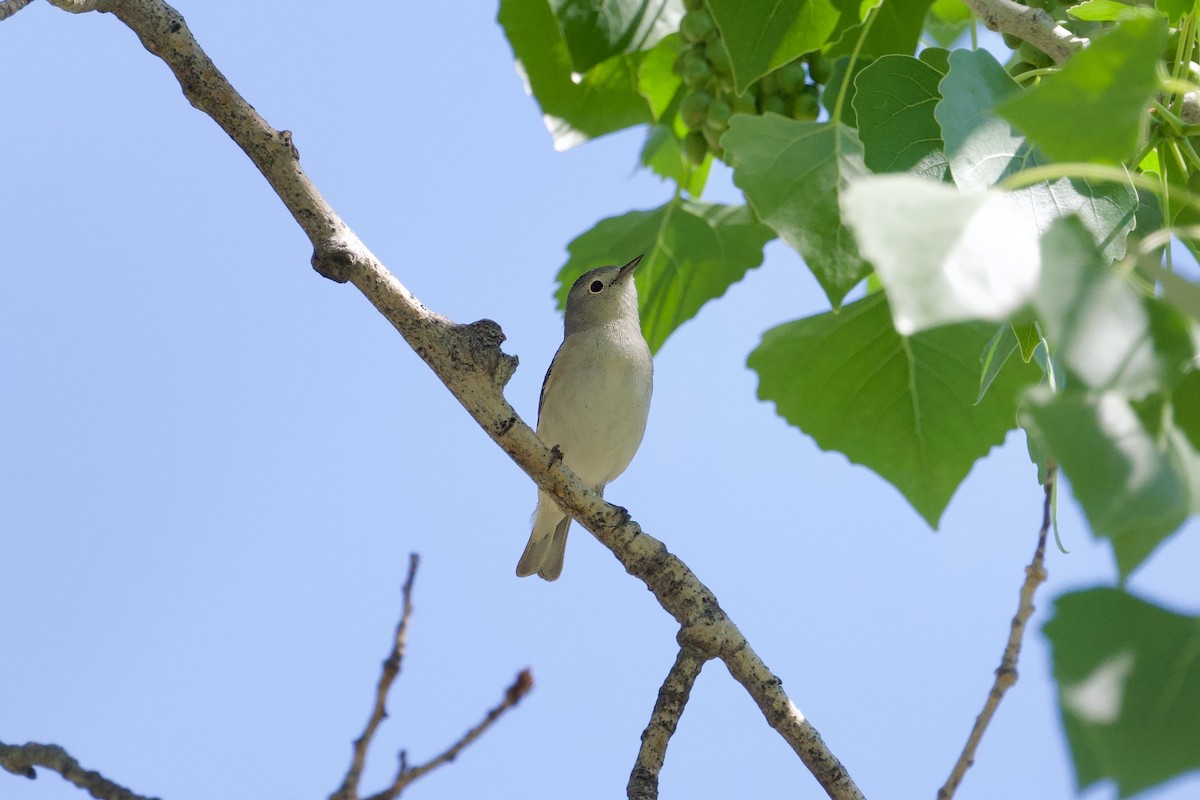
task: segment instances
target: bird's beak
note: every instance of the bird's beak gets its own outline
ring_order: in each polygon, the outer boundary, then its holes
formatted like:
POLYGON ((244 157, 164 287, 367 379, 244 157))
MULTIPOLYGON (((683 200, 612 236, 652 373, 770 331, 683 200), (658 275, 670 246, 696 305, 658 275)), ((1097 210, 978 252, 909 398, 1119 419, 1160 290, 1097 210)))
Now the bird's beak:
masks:
POLYGON ((644 257, 644 254, 636 257, 628 263, 620 268, 617 278, 617 283, 623 280, 628 276, 632 275, 635 270, 644 257))

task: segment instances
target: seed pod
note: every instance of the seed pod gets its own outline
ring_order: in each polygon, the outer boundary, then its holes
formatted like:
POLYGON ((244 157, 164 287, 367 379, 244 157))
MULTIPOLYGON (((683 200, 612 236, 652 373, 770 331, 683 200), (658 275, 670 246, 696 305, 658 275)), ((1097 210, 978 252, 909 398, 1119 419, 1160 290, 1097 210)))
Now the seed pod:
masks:
POLYGON ((723 41, 718 38, 706 46, 705 52, 713 71, 719 75, 732 75, 732 67, 729 52, 723 41))
POLYGON ((756 97, 752 90, 741 95, 734 97, 732 103, 733 113, 754 114, 758 113, 756 97))
POLYGON ((820 113, 819 88, 813 84, 806 84, 793 99, 791 118, 801 121, 815 121, 820 113))
POLYGON ((706 57, 703 46, 695 46, 685 51, 681 77, 685 85, 694 89, 705 88, 711 84, 713 77, 712 69, 706 57))
POLYGON ((760 112, 764 114, 769 113, 776 113, 784 116, 788 116, 790 111, 788 101, 784 96, 777 94, 769 94, 761 97, 759 102, 760 112))
POLYGON ((711 104, 708 109, 706 124, 718 129, 723 130, 728 127, 729 120, 733 112, 733 108, 729 101, 723 96, 718 96, 711 104))
POLYGON ((798 60, 781 66, 775 73, 778 89, 782 94, 793 95, 799 92, 805 84, 806 76, 802 63, 798 60))
POLYGON ((809 74, 813 82, 824 85, 828 82, 831 73, 832 65, 831 61, 818 53, 813 53, 808 55, 809 74))
POLYGON ((707 117, 709 108, 713 101, 712 95, 704 91, 695 91, 685 96, 680 105, 680 117, 689 130, 695 131, 701 127, 707 117))
POLYGON ((708 144, 703 134, 699 131, 692 131, 684 137, 682 144, 682 148, 687 159, 693 164, 698 165, 703 162, 708 153, 708 144))
POLYGON ((694 43, 704 43, 717 36, 717 30, 714 22, 708 11, 703 8, 686 12, 680 22, 680 30, 681 36, 685 42, 694 43))

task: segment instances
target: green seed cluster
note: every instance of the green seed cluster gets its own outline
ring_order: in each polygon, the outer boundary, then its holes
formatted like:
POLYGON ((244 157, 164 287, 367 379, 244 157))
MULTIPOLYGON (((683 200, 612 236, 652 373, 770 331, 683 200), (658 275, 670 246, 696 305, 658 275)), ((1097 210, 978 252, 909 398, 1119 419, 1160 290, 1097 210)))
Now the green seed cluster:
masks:
POLYGON ((680 20, 680 32, 685 48, 674 64, 674 69, 688 89, 680 104, 679 115, 689 132, 683 140, 683 149, 689 160, 697 165, 711 152, 720 159, 723 155, 719 140, 727 129, 733 113, 760 114, 771 112, 803 121, 815 121, 819 112, 819 85, 828 80, 828 62, 817 54, 811 54, 786 64, 765 76, 740 95, 735 93, 729 53, 711 15, 704 6, 704 0, 685 0, 686 13, 680 20))

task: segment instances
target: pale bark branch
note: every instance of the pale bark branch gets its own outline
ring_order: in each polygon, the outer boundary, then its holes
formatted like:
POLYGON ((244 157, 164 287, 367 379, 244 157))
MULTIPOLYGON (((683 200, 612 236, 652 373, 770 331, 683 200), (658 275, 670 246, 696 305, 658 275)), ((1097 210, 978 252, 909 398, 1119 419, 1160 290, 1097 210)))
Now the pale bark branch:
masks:
POLYGON ((73 13, 83 13, 98 10, 101 4, 101 0, 47 0, 53 5, 63 10, 73 13))
POLYGON ((1052 501, 1056 476, 1055 466, 1049 466, 1044 487, 1043 517, 1033 558, 1025 570, 1026 576, 1019 592, 1018 609, 1011 622, 1009 637, 999 666, 995 672, 995 679, 982 711, 977 717, 963 750, 955 764, 948 779, 938 792, 938 800, 950 800, 961 783, 968 769, 973 765, 977 748, 1005 693, 1016 683, 1018 678, 1017 665, 1026 626, 1035 609, 1033 600, 1036 588, 1048 578, 1044 560, 1047 538, 1052 522, 1052 501))
POLYGON ((29 4, 33 0, 3 0, 0 4, 0 21, 3 21, 12 16, 29 4))
POLYGON ((406 787, 419 778, 439 767, 454 760, 460 752, 483 734, 504 713, 518 704, 523 697, 532 689, 533 684, 531 672, 527 669, 521 671, 506 691, 502 701, 486 713, 482 721, 470 729, 457 741, 441 753, 423 764, 412 767, 408 766, 406 753, 402 751, 399 758, 400 766, 392 785, 386 789, 370 796, 365 800, 393 800, 401 794, 406 787))
POLYGON ((400 671, 406 647, 408 623, 412 613, 412 590, 419 562, 418 553, 411 553, 407 576, 402 589, 402 612, 393 637, 392 648, 382 666, 380 677, 377 683, 373 706, 363 732, 353 743, 352 762, 339 789, 332 794, 330 800, 357 800, 359 783, 371 743, 378 727, 387 716, 386 701, 391 686, 400 671))
POLYGON ((85 769, 60 746, 50 744, 28 743, 21 745, 7 745, 0 741, 0 767, 14 774, 33 779, 37 778, 36 767, 41 767, 59 774, 62 778, 87 792, 98 800, 151 800, 111 781, 98 772, 85 769))
POLYGON ((661 687, 648 724, 641 736, 641 745, 627 787, 628 800, 657 800, 660 774, 670 739, 675 732, 693 686, 706 660, 702 655, 686 646, 682 646, 661 687))
POLYGON ((1066 61, 1073 52, 1088 44, 1087 40, 1076 36, 1068 30, 1058 25, 1056 21, 1042 9, 1028 7, 1010 0, 964 0, 964 2, 990 30, 1015 36, 1035 46, 1058 63, 1066 61))
POLYGON ((483 429, 537 484, 613 552, 626 570, 643 581, 661 604, 686 630, 700 633, 706 655, 722 658, 734 679, 744 686, 771 725, 785 739, 832 798, 861 798, 861 794, 844 768, 781 688, 781 681, 773 675, 700 580, 658 540, 644 533, 623 509, 610 505, 585 485, 552 454, 504 398, 503 389, 515 369, 517 360, 499 350, 504 337, 498 325, 488 319, 462 326, 426 308, 374 256, 326 202, 302 170, 289 133, 276 131, 237 93, 196 42, 179 13, 161 0, 98 0, 98 10, 114 14, 137 34, 146 48, 169 66, 192 105, 210 115, 239 145, 272 186, 313 244, 312 266, 326 278, 355 285, 425 361, 483 429))

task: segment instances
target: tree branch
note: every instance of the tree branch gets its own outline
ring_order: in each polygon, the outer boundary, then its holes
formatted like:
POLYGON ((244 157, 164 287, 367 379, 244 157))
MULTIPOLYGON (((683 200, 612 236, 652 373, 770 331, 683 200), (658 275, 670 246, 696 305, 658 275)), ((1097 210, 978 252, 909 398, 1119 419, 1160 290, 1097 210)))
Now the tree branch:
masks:
POLYGON ((1066 61, 1073 52, 1088 44, 1088 40, 1077 37, 1068 30, 1058 25, 1054 19, 1042 9, 1024 6, 1011 0, 962 0, 990 30, 1013 35, 1037 47, 1058 63, 1066 61))
POLYGON ((1025 568, 1026 576, 1019 593, 1018 609, 1011 622, 1009 637, 999 666, 995 672, 995 681, 989 693, 983 709, 977 718, 964 747, 948 779, 938 792, 938 800, 950 800, 974 761, 977 748, 1006 691, 1014 685, 1018 678, 1017 665, 1025 627, 1035 609, 1033 601, 1035 592, 1039 585, 1047 579, 1047 572, 1044 567, 1044 557, 1047 538, 1052 522, 1052 502, 1056 473, 1055 466, 1049 466, 1044 489, 1043 518, 1036 549, 1030 564, 1025 568))
POLYGON ((701 654, 682 644, 680 650, 660 689, 650 720, 641 737, 641 746, 627 786, 628 800, 657 800, 659 775, 663 765, 670 738, 675 732, 693 686, 706 660, 701 654))
POLYGON ((34 767, 42 767, 57 773, 64 779, 87 792, 98 800, 151 800, 111 781, 98 772, 85 769, 60 746, 35 743, 27 743, 23 745, 7 745, 0 741, 0 766, 11 773, 33 779, 38 777, 34 767))
POLYGON ((392 684, 399 673, 406 647, 407 629, 412 610, 411 594, 419 561, 418 553, 411 553, 407 576, 402 590, 403 602, 401 616, 394 634, 392 649, 383 663, 380 677, 377 684, 373 707, 363 732, 353 743, 352 762, 340 787, 331 795, 330 800, 357 800, 358 788, 366 757, 377 728, 387 716, 386 699, 392 684))
POLYGON ((101 0, 47 0, 53 5, 63 10, 73 13, 84 13, 100 9, 101 0))
POLYGON ((165 62, 177 78, 189 103, 211 116, 253 161, 313 243, 313 268, 330 280, 353 283, 416 351, 491 438, 547 493, 613 552, 625 569, 645 583, 665 610, 704 644, 703 655, 722 658, 733 677, 745 687, 768 721, 789 744, 832 798, 861 798, 861 794, 847 772, 781 688, 781 681, 773 675, 707 589, 687 566, 631 520, 627 512, 605 502, 556 459, 503 397, 503 389, 516 367, 516 358, 500 352, 503 332, 490 319, 463 326, 427 309, 387 270, 332 209, 304 173, 289 132, 275 131, 233 88, 194 39, 180 14, 162 0, 98 0, 98 10, 114 14, 136 33, 146 48, 165 62))
POLYGON ((12 16, 29 4, 33 0, 2 0, 0 3, 0 22, 12 16))
POLYGON ((482 721, 468 731, 457 741, 444 751, 427 762, 413 767, 408 767, 406 753, 402 750, 399 757, 400 766, 392 786, 367 798, 367 800, 393 800, 400 795, 407 786, 424 775, 445 764, 454 760, 460 752, 485 732, 504 712, 517 705, 524 696, 532 689, 533 684, 531 672, 526 669, 521 671, 506 691, 501 703, 488 711, 482 721))

